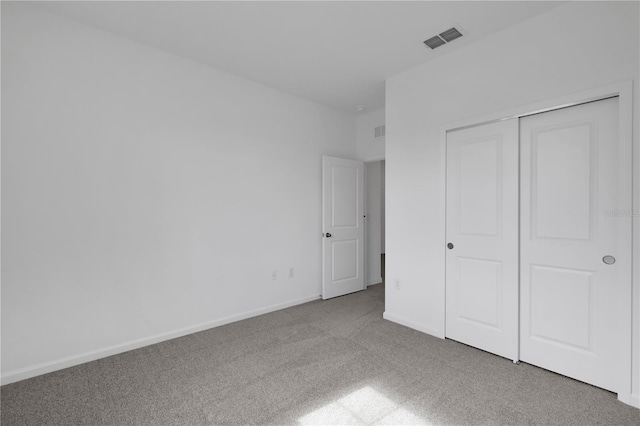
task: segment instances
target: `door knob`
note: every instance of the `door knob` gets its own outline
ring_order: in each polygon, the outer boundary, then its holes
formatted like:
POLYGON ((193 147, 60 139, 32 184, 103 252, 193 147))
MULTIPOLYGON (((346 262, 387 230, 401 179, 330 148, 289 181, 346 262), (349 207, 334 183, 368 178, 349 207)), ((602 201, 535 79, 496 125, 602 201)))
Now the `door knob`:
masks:
POLYGON ((326 236, 328 238, 332 237, 332 234, 330 233, 326 233, 325 237, 326 236))
POLYGON ((615 257, 610 255, 607 255, 602 258, 602 259, 605 264, 610 265, 614 264, 616 261, 615 257))
POLYGON ((453 249, 454 247, 455 246, 451 243, 448 243, 447 245, 448 249, 453 249))

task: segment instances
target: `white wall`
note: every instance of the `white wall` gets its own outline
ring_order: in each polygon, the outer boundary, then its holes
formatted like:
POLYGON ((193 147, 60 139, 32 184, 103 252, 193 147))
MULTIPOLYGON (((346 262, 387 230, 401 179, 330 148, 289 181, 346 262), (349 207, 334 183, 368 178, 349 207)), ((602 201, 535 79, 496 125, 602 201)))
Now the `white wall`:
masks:
POLYGON ((385 124, 385 109, 379 109, 358 115, 356 119, 357 138, 356 140, 358 160, 369 161, 380 160, 385 158, 385 136, 375 138, 375 128, 385 124))
POLYGON ((225 73, 27 6, 2 2, 2 376, 5 383, 257 313, 317 298, 321 291, 321 154, 355 158, 355 118, 225 73), (289 267, 295 267, 295 278, 287 278, 289 267), (271 270, 278 270, 278 280, 271 281, 271 270))
MULTIPOLYGON (((634 143, 636 174, 635 182, 640 183, 638 176, 638 110, 639 60, 638 3, 615 4, 588 2, 570 2, 551 11, 455 51, 423 66, 418 67, 388 80, 386 90, 386 189, 387 218, 386 249, 386 281, 401 280, 401 289, 387 286, 385 317, 438 336, 444 335, 444 219, 444 183, 443 154, 440 150, 440 130, 446 124, 626 80, 634 79, 634 143)), ((640 365, 638 354, 639 321, 638 312, 638 255, 635 251, 633 389, 634 403, 638 404, 640 365)), ((635 216, 634 246, 638 249, 639 221, 635 216)), ((639 193, 635 188, 635 207, 637 212, 639 193)))
POLYGON ((366 210, 366 249, 366 275, 367 285, 377 284, 382 282, 381 272, 382 232, 382 161, 365 162, 366 210))

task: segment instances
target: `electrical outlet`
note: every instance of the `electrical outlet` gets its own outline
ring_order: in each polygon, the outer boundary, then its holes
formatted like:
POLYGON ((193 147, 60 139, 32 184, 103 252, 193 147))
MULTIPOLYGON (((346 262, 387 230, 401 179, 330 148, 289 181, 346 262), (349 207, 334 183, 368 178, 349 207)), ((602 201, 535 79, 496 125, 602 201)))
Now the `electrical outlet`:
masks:
POLYGON ((290 268, 289 269, 289 278, 295 277, 294 276, 294 268, 292 267, 290 268))
POLYGON ((277 272, 278 271, 274 270, 272 272, 272 280, 277 280, 277 272))
POLYGON ((394 285, 396 290, 400 290, 401 286, 400 280, 398 279, 396 279, 394 285))

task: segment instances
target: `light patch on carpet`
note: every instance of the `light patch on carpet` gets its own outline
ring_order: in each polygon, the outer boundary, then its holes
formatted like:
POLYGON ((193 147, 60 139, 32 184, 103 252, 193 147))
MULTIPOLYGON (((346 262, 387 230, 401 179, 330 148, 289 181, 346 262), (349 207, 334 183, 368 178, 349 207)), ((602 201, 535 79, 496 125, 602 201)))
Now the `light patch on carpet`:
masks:
POLYGON ((326 425, 330 424, 351 425, 389 424, 400 425, 431 425, 429 423, 404 408, 400 407, 393 401, 369 386, 365 386, 298 419, 299 423, 303 425, 326 425))

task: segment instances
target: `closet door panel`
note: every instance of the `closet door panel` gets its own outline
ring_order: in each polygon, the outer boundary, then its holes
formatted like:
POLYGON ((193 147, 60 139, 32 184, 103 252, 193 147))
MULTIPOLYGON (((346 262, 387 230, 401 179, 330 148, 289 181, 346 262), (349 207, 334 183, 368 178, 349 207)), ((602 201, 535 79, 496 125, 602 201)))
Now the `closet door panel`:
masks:
POLYGON ((623 256, 617 250, 618 222, 604 213, 618 204, 618 102, 615 98, 525 117, 520 122, 521 158, 521 297, 520 357, 524 361, 614 391, 616 387, 615 362, 617 307, 616 301, 618 264, 604 264, 603 256, 623 256))
POLYGON ((518 120, 514 119, 451 132, 447 136, 447 234, 446 263, 446 324, 445 333, 447 337, 514 360, 518 358, 518 135, 518 120))

